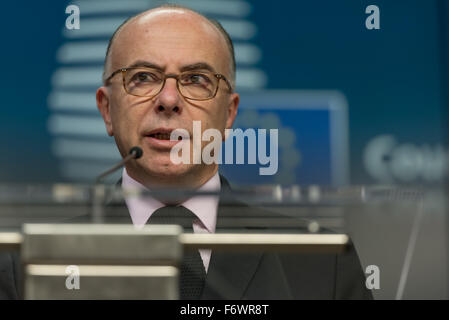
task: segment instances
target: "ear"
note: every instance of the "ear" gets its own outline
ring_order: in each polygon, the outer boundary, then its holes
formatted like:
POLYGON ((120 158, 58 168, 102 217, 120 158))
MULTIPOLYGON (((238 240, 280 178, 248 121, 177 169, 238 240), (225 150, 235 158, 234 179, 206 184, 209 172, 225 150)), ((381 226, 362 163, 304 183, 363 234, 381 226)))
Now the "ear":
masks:
POLYGON ((102 87, 98 88, 96 92, 96 99, 97 107, 99 110, 101 114, 105 124, 107 132, 109 136, 113 136, 113 128, 111 118, 110 107, 110 98, 109 93, 106 87, 102 87))
MULTIPOLYGON (((240 98, 239 94, 235 93, 232 93, 229 98, 229 101, 227 111, 228 112, 227 116, 226 125, 225 129, 229 129, 233 127, 232 126, 235 120, 238 110, 238 109, 240 98)), ((223 142, 225 139, 225 135, 223 135, 223 142)))

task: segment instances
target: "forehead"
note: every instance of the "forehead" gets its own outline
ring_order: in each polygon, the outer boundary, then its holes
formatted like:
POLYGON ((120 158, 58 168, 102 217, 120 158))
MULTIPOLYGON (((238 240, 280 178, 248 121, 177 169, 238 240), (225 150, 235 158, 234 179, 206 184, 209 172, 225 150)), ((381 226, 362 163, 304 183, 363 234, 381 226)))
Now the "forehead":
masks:
POLYGON ((151 12, 138 17, 124 26, 116 36, 111 52, 111 65, 113 69, 125 67, 138 60, 146 60, 167 68, 174 68, 193 63, 205 62, 213 66, 219 72, 225 73, 230 58, 225 40, 216 27, 201 16, 188 11, 168 9, 151 12))

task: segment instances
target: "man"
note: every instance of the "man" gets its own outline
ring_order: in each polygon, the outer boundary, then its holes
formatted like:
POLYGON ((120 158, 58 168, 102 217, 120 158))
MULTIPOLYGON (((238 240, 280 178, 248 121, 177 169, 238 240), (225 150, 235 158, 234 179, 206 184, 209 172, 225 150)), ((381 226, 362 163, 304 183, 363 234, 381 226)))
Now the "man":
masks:
MULTIPOLYGON (((104 120, 107 133, 115 139, 119 151, 124 158, 132 147, 139 146, 143 151, 143 156, 137 160, 128 162, 124 168, 121 183, 123 188, 135 187, 152 190, 163 188, 186 188, 201 191, 229 191, 230 187, 226 179, 218 174, 218 164, 196 163, 192 152, 189 163, 174 163, 169 153, 177 143, 190 143, 190 150, 197 148, 202 150, 207 142, 200 146, 184 135, 182 141, 170 141, 170 134, 177 129, 184 129, 188 136, 193 137, 193 121, 200 121, 202 133, 208 129, 217 129, 225 138, 225 129, 231 128, 237 114, 239 96, 235 91, 235 60, 232 42, 226 32, 220 25, 189 9, 177 6, 163 6, 142 13, 129 19, 117 29, 110 41, 106 55, 103 79, 104 85, 97 90, 96 97, 98 108, 104 120)), ((360 299, 371 298, 371 294, 365 287, 365 280, 355 250, 351 250, 343 255, 327 254, 294 255, 257 252, 236 253, 205 250, 186 256, 181 269, 181 299, 360 299)), ((173 220, 172 212, 176 211, 192 220, 186 227, 196 233, 213 233, 222 227, 231 225, 235 228, 246 229, 247 225, 238 223, 238 216, 257 217, 273 215, 247 206, 226 205, 223 197, 195 197, 168 203, 162 199, 149 198, 126 198, 127 214, 134 225, 141 226, 150 223, 166 223, 173 220)))
MULTIPOLYGON (((218 129, 225 138, 224 130, 231 128, 237 114, 239 96, 235 91, 235 60, 232 42, 225 30, 218 24, 189 9, 177 6, 163 6, 132 17, 120 26, 110 41, 105 61, 104 85, 96 91, 97 104, 105 123, 108 134, 114 138, 122 157, 126 156, 132 146, 141 146, 144 155, 138 160, 129 162, 123 172, 122 186, 154 189, 162 187, 190 188, 202 191, 228 190, 229 186, 226 180, 218 175, 218 164, 195 163, 191 154, 189 163, 174 164, 170 156, 171 149, 178 141, 170 141, 170 135, 174 129, 184 129, 192 138, 194 121, 201 121, 202 132, 211 128, 218 129)), ((206 274, 204 289, 197 298, 263 299, 312 298, 371 298, 370 293, 365 289, 364 278, 357 256, 354 251, 339 257, 332 255, 282 255, 255 253, 224 253, 201 250, 201 257, 206 274)), ((213 233, 225 218, 224 206, 217 197, 201 198, 195 197, 175 204, 194 213, 193 231, 213 233)), ((127 204, 132 221, 136 226, 151 223, 156 212, 167 204, 155 199, 127 199, 127 204)), ((244 214, 260 216, 254 209, 246 207, 244 214)), ((190 144, 190 150, 195 149, 194 140, 181 141, 190 144)))

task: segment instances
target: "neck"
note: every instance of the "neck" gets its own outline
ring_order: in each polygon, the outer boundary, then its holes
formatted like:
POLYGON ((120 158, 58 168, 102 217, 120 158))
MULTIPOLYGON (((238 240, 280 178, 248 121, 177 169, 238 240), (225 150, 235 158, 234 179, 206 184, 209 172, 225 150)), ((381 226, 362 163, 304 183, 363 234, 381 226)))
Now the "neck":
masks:
POLYGON ((218 172, 218 164, 197 168, 201 170, 191 170, 181 175, 166 175, 150 174, 147 172, 143 172, 134 167, 126 166, 126 170, 129 176, 144 186, 149 189, 197 189, 203 185, 213 177, 218 172))
POLYGON ((183 176, 172 177, 169 179, 158 179, 152 178, 150 181, 142 179, 143 174, 136 174, 135 171, 126 168, 126 173, 133 179, 138 182, 151 191, 151 190, 156 191, 156 190, 163 191, 162 194, 153 194, 150 196, 167 205, 178 205, 188 200, 190 197, 181 196, 183 190, 195 190, 201 187, 213 177, 218 172, 218 165, 210 170, 199 173, 195 173, 183 176), (176 191, 180 192, 179 196, 176 195, 176 191), (175 191, 173 193, 171 189, 175 191))

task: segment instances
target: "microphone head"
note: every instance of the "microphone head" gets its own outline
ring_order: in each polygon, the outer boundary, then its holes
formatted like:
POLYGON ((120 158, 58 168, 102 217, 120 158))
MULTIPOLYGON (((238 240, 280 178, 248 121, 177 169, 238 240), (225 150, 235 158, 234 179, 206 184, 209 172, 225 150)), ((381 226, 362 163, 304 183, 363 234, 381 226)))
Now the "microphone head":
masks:
POLYGON ((135 146, 130 149, 129 154, 133 154, 134 155, 134 159, 138 159, 143 155, 143 151, 140 147, 136 146, 135 146))

